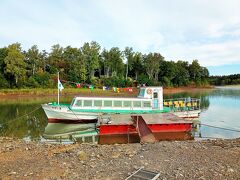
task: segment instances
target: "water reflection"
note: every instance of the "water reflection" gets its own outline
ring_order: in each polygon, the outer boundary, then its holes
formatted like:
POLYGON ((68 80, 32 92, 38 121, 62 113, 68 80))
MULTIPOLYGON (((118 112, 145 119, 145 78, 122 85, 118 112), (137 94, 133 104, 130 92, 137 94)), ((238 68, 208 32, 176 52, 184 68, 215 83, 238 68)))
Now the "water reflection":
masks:
MULTIPOLYGON (((41 106, 40 104, 53 101, 57 101, 55 97, 41 97, 35 98, 29 97, 27 98, 10 98, 0 99, 0 132, 1 136, 9 136, 23 138, 33 140, 41 140, 45 137, 61 135, 65 134, 69 135, 73 134, 74 135, 80 134, 84 132, 76 124, 72 125, 60 124, 53 126, 47 123, 47 119, 42 109, 41 108, 28 116, 20 117, 26 114, 41 106)), ((235 129, 240 129, 240 86, 236 87, 218 88, 214 90, 177 93, 163 96, 167 99, 171 98, 188 97, 201 98, 201 109, 203 110, 200 116, 200 123, 221 127, 235 129)), ((235 138, 240 137, 240 132, 227 131, 213 128, 202 125, 194 133, 195 135, 203 137, 224 138, 235 138)), ((67 96, 62 98, 62 102, 70 102, 73 96, 67 96)))
POLYGON ((89 143, 90 142, 88 137, 90 137, 97 134, 98 132, 97 127, 96 129, 96 124, 94 125, 93 123, 93 128, 83 128, 81 124, 72 124, 54 123, 48 123, 43 134, 43 137, 47 139, 66 139, 73 140, 82 139, 78 137, 85 137, 84 140, 86 139, 89 143))
POLYGON ((29 140, 39 140, 41 137, 41 135, 44 131, 46 124, 47 126, 47 121, 45 117, 45 115, 42 109, 40 109, 39 105, 1 105, 0 108, 1 108, 0 115, 1 119, 0 120, 1 127, 0 128, 0 132, 2 136, 6 136, 22 138, 26 138, 27 137, 31 139, 29 140), (23 116, 26 114, 30 112, 30 111, 34 111, 34 113, 30 115, 27 116, 23 116))

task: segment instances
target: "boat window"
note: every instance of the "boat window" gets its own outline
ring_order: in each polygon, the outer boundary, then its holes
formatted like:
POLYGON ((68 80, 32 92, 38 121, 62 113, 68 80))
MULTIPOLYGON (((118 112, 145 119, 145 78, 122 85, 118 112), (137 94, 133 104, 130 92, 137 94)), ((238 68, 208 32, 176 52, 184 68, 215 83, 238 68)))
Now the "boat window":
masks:
POLYGON ((82 100, 77 100, 75 104, 75 106, 79 106, 78 107, 82 106, 82 100))
POLYGON ((158 98, 158 93, 156 92, 154 92, 153 96, 155 97, 153 98, 158 98))
POLYGON ((112 107, 112 101, 110 100, 105 100, 104 102, 104 106, 107 107, 112 107))
POLYGON ((151 102, 149 101, 143 101, 143 107, 151 107, 151 102))
POLYGON ((101 107, 102 105, 102 100, 94 100, 94 106, 101 107))
POLYGON ((92 106, 92 100, 84 100, 84 106, 92 106))
POLYGON ((122 101, 114 101, 114 107, 122 107, 122 101))
POLYGON ((133 107, 141 107, 141 101, 133 101, 133 107))
POLYGON ((139 96, 144 97, 145 91, 145 89, 140 89, 139 96))
POLYGON ((131 107, 131 101, 123 101, 123 106, 126 107, 131 107))

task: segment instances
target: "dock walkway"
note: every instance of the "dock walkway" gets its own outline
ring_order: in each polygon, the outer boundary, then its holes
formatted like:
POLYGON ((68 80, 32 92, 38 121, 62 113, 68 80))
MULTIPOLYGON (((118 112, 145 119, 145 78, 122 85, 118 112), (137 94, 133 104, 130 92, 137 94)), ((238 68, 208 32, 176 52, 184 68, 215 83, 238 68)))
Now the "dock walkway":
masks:
POLYGON ((105 123, 100 124, 99 129, 100 129, 99 134, 99 140, 100 144, 111 143, 109 144, 116 143, 120 143, 143 142, 155 142, 155 140, 181 140, 192 139, 191 133, 192 127, 193 122, 179 117, 173 114, 169 113, 160 113, 158 114, 128 114, 122 115, 118 114, 106 115, 102 117, 110 120, 108 124, 103 124, 105 123), (140 117, 140 121, 136 124, 135 117, 140 117))

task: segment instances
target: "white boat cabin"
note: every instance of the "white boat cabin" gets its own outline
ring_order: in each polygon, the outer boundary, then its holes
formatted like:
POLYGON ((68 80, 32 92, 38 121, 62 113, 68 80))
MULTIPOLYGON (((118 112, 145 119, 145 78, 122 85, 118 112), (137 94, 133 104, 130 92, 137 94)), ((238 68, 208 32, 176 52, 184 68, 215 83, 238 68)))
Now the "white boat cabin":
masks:
POLYGON ((159 110, 163 110, 163 91, 162 87, 141 87, 139 93, 139 94, 136 98, 132 98, 110 97, 75 97, 72 101, 71 106, 70 104, 71 109, 88 109, 109 110, 155 110, 153 109, 159 110))

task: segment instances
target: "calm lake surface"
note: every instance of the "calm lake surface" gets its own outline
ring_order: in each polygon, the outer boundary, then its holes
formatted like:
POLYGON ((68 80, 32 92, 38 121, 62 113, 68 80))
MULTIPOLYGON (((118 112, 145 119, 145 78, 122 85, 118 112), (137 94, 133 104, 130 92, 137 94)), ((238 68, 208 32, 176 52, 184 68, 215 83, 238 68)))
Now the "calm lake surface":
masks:
MULTIPOLYGON (((188 97, 201 98, 201 106, 202 112, 199 119, 202 124, 197 130, 195 134, 196 137, 209 138, 236 138, 240 137, 240 127, 240 86, 233 86, 229 87, 217 87, 213 90, 205 90, 179 93, 164 95, 164 98, 188 97), (210 127, 211 126, 232 129, 238 131, 231 131, 210 127)), ((40 105, 44 103, 56 101, 56 97, 9 97, 9 98, 0 98, 0 136, 19 137, 28 140, 35 140, 44 141, 43 135, 47 124, 47 119, 40 105), (28 113, 30 115, 23 116, 28 113)), ((75 132, 80 131, 77 124, 73 125, 58 124, 58 127, 54 130, 58 131, 62 129, 60 133, 69 132, 75 132)), ((67 97, 61 97, 61 102, 71 102, 72 96, 67 97)))

